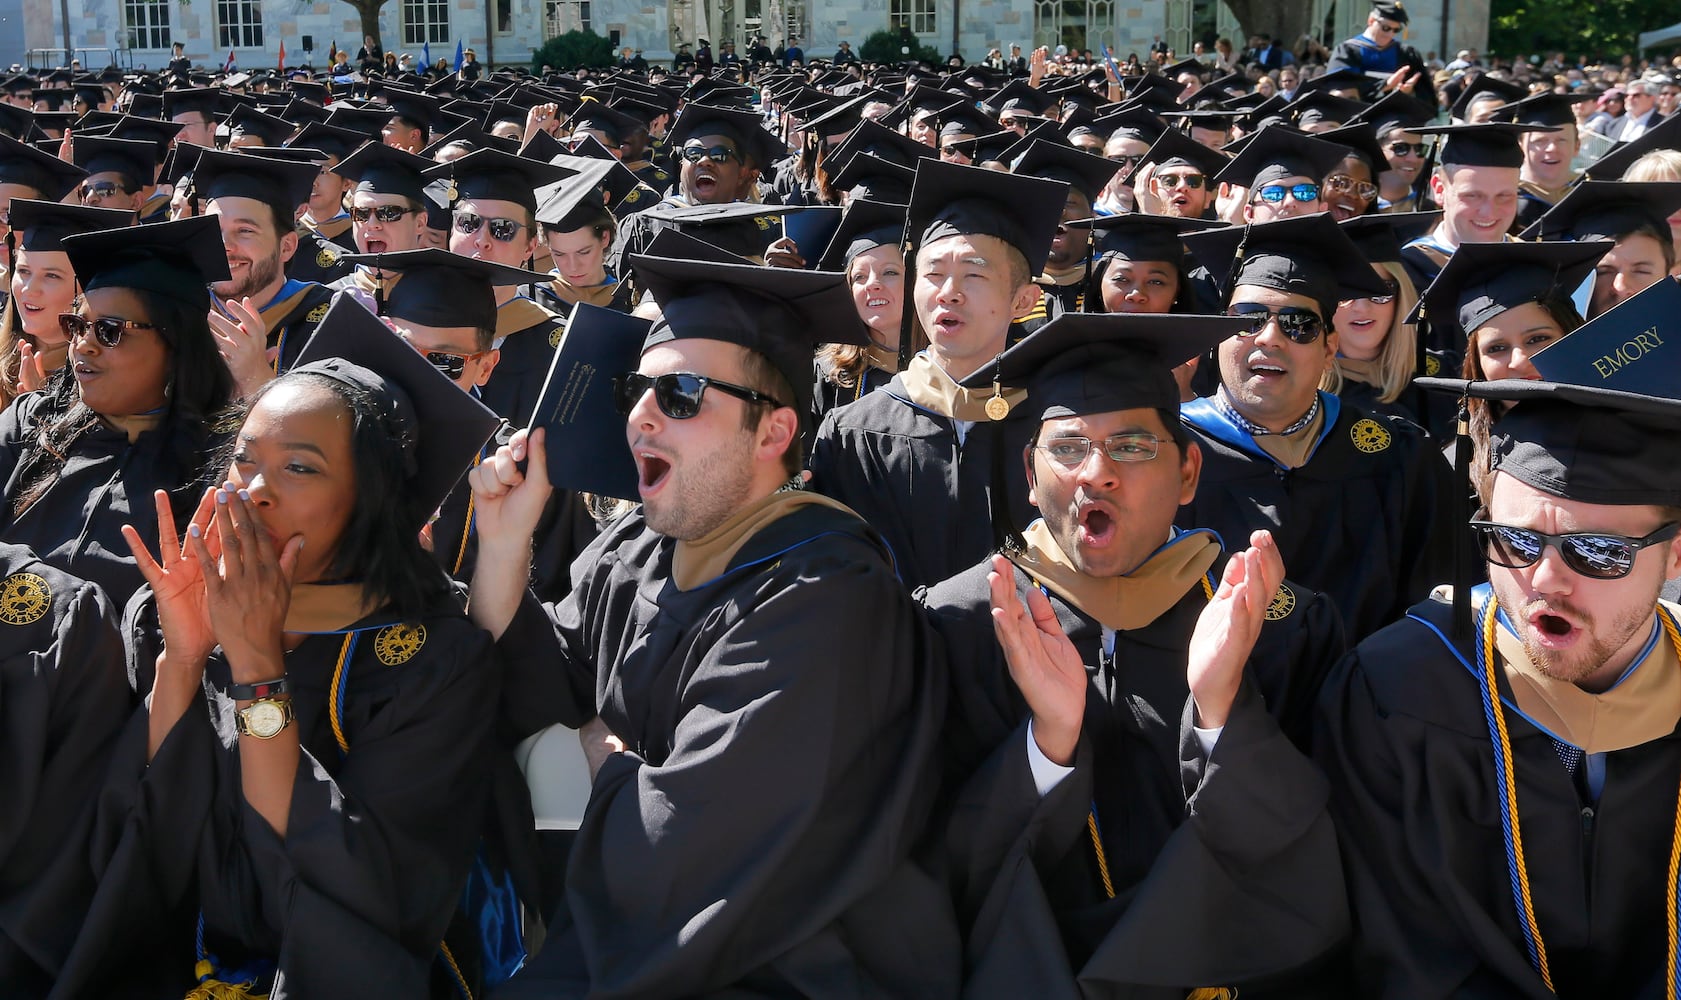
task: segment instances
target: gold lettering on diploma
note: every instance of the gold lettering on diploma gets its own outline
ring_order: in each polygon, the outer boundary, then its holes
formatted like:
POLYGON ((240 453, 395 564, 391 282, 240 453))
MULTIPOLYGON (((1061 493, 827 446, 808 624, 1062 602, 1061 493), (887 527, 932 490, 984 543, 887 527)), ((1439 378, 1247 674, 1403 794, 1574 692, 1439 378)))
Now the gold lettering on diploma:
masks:
POLYGON ((1643 359, 1663 346, 1665 342, 1657 335, 1655 326, 1626 341, 1614 351, 1600 357, 1592 363, 1602 380, 1611 377, 1623 368, 1643 359))
POLYGON ((574 362, 572 367, 568 370, 559 401, 555 407, 554 424, 561 426, 569 425, 576 420, 586 390, 595 377, 598 370, 593 365, 581 362, 574 362))

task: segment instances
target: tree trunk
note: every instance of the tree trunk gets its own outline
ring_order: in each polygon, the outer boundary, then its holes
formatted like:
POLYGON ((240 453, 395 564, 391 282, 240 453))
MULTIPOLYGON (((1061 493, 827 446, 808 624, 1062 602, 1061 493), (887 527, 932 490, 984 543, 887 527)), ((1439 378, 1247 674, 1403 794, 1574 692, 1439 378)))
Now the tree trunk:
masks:
POLYGON ((1294 51, 1302 35, 1311 33, 1317 40, 1319 27, 1311 23, 1312 5, 1304 0, 1223 0, 1242 26, 1244 38, 1233 40, 1235 48, 1241 49, 1247 46, 1248 39, 1258 33, 1268 34, 1282 48, 1294 51))
MULTIPOLYGON (((362 35, 371 37, 383 47, 380 30, 379 13, 386 0, 342 0, 359 12, 362 35)), ((357 39, 352 43, 358 47, 362 46, 361 40, 357 39)))

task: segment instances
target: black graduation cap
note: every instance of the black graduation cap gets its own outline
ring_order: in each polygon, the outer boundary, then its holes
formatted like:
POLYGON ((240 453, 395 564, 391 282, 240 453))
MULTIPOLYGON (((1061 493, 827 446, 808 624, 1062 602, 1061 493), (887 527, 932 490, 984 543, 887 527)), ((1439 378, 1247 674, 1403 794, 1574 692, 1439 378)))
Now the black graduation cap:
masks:
POLYGON ((622 144, 628 136, 646 128, 646 122, 623 111, 594 100, 585 100, 570 117, 569 128, 573 131, 589 130, 603 132, 616 144, 622 144))
POLYGON ((416 532, 442 503, 500 424, 500 419, 472 395, 462 391, 419 353, 351 296, 337 296, 286 377, 311 372, 351 384, 371 392, 392 410, 408 431, 404 444, 412 469, 403 487, 414 499, 423 522, 406 527, 416 532))
POLYGON ((1143 107, 1133 107, 1119 110, 1099 117, 1091 123, 1093 131, 1105 136, 1106 140, 1121 136, 1152 144, 1169 128, 1159 115, 1143 107))
POLYGON ((325 107, 330 99, 329 89, 326 84, 298 79, 289 80, 288 88, 296 97, 325 107))
POLYGON ((1298 128, 1305 129, 1311 125, 1330 123, 1339 127, 1345 124, 1367 107, 1364 103, 1328 93, 1318 91, 1299 95, 1282 109, 1283 113, 1292 119, 1298 128))
POLYGON ((1185 255, 1183 234, 1208 227, 1206 220, 1135 213, 1103 216, 1068 223, 1068 228, 1092 229, 1097 239, 1096 253, 1100 261, 1112 257, 1133 261, 1160 261, 1174 264, 1182 269, 1185 255))
POLYGON ((1597 505, 1681 505, 1681 400, 1675 397, 1681 289, 1674 281, 1659 281, 1534 355, 1533 362, 1542 380, 1469 381, 1456 379, 1418 379, 1417 385, 1472 398, 1519 402, 1498 419, 1491 430, 1489 447, 1492 467, 1548 495, 1597 505))
POLYGON ((1318 138, 1345 147, 1345 155, 1352 154, 1365 161, 1372 172, 1374 183, 1380 174, 1389 169, 1387 157, 1371 125, 1364 123, 1355 123, 1317 134, 1318 138))
POLYGON ((762 169, 788 153, 784 144, 763 127, 757 113, 690 102, 681 112, 669 133, 669 147, 678 152, 689 138, 711 135, 720 135, 732 139, 757 169, 762 169))
POLYGON ((862 120, 842 142, 829 151, 824 160, 825 168, 832 177, 844 169, 855 155, 862 153, 871 154, 896 165, 913 170, 920 159, 938 155, 931 147, 885 127, 874 121, 862 120))
POLYGON ((359 133, 371 140, 380 141, 383 128, 395 114, 394 109, 383 107, 353 107, 341 102, 331 106, 326 123, 330 125, 359 133))
POLYGON ((263 113, 251 107, 242 106, 230 114, 226 122, 231 137, 244 134, 259 136, 267 146, 280 146, 296 129, 294 123, 284 118, 263 113))
POLYGON ((173 119, 176 115, 192 112, 203 114, 207 119, 212 119, 216 116, 220 92, 214 88, 184 88, 167 90, 162 94, 162 113, 165 118, 173 119))
POLYGON ((115 228, 65 237, 61 245, 85 291, 108 287, 141 289, 175 299, 194 309, 206 312, 210 306, 208 284, 229 279, 230 275, 217 217, 200 216, 181 220, 115 228))
POLYGON ((77 116, 73 112, 61 111, 35 111, 33 115, 33 122, 39 132, 44 133, 51 133, 55 132, 61 135, 65 129, 72 127, 77 116))
POLYGON ((437 97, 418 91, 407 90, 387 85, 381 89, 380 94, 398 118, 422 129, 429 130, 436 125, 440 101, 437 97))
POLYGON ((145 118, 157 118, 162 116, 163 102, 161 96, 145 93, 131 93, 127 102, 126 110, 129 115, 145 118))
POLYGON ((1461 244, 1428 288, 1422 290, 1419 303, 1407 321, 1429 320, 1435 328, 1456 328, 1462 340, 1505 311, 1525 303, 1541 301, 1555 294, 1566 297, 1592 273, 1599 259, 1615 245, 1610 240, 1581 242, 1461 244))
POLYGON ((566 167, 493 149, 479 149, 452 161, 430 167, 421 173, 429 179, 452 178, 455 184, 457 199, 480 199, 505 201, 521 205, 533 211, 537 208, 535 189, 570 177, 573 171, 566 167))
POLYGON ((1375 0, 1372 4, 1373 12, 1382 18, 1405 25, 1409 23, 1409 15, 1401 0, 1375 0))
POLYGON ((62 241, 69 236, 129 226, 135 222, 136 213, 131 210, 100 209, 49 201, 15 198, 10 201, 10 228, 21 236, 17 248, 32 251, 58 251, 64 249, 62 241))
POLYGON ((792 386, 796 399, 779 401, 794 406, 802 421, 809 420, 813 388, 812 367, 816 348, 823 344, 868 344, 867 330, 856 312, 844 275, 833 272, 795 270, 631 255, 629 261, 638 282, 660 305, 663 317, 651 328, 643 350, 675 339, 702 338, 736 344, 765 356, 792 386))
POLYGON ((1681 115, 1672 115, 1652 127, 1635 139, 1616 146, 1582 171, 1587 177, 1598 180, 1612 180, 1621 178, 1633 163, 1648 152, 1659 149, 1681 150, 1681 115))
POLYGON ((1482 72, 1470 83, 1464 87, 1450 108, 1451 118, 1464 122, 1467 118, 1470 105, 1475 102, 1492 101, 1502 105, 1511 104, 1521 100, 1527 96, 1528 90, 1524 86, 1494 78, 1482 72))
POLYGON ((36 115, 31 111, 8 104, 0 104, 0 132, 20 140, 31 138, 36 115))
POLYGON ((257 200, 274 207, 288 224, 295 216, 298 207, 309 200, 314 182, 320 171, 319 163, 309 159, 287 159, 208 149, 202 152, 192 169, 195 194, 203 201, 224 197, 237 197, 257 200))
POLYGON ((600 161, 589 160, 589 171, 575 173, 562 180, 539 188, 535 193, 538 199, 535 218, 548 232, 557 233, 571 232, 600 220, 603 215, 610 215, 602 193, 602 180, 608 166, 600 161))
POLYGON ((424 173, 435 165, 430 161, 379 142, 366 142, 347 158, 329 169, 333 172, 357 182, 356 190, 379 194, 393 194, 405 196, 417 202, 423 199, 422 191, 425 185, 424 173))
POLYGON ((173 145, 158 169, 158 184, 181 185, 184 181, 190 183, 190 175, 200 155, 211 147, 200 146, 193 143, 182 141, 173 145))
POLYGON ((1524 162, 1520 139, 1525 133, 1558 131, 1557 127, 1540 126, 1515 123, 1484 122, 1486 123, 1419 127, 1409 130, 1417 134, 1445 136, 1444 142, 1438 153, 1438 162, 1444 165, 1520 168, 1524 162))
POLYGON ((902 203, 908 202, 915 175, 915 170, 870 153, 859 153, 846 159, 844 168, 829 175, 829 185, 836 190, 847 192, 850 198, 902 203))
POLYGON ((366 140, 361 134, 323 123, 313 123, 306 126, 286 144, 288 148, 301 148, 318 150, 327 156, 340 161, 345 159, 366 140))
POLYGON ((649 320, 585 303, 577 303, 568 318, 566 334, 555 353, 533 413, 532 426, 545 428, 547 464, 550 482, 558 488, 630 500, 638 497, 638 474, 626 437, 626 417, 618 412, 613 383, 621 375, 635 370, 651 325, 649 320))
POLYGON ((428 159, 435 159, 439 151, 453 145, 462 144, 469 151, 481 149, 493 149, 516 155, 520 149, 516 139, 492 135, 484 131, 475 120, 461 125, 437 138, 421 150, 419 155, 428 159))
POLYGON ((1121 164, 1096 155, 1067 146, 1035 141, 1013 165, 1012 172, 1018 175, 1038 177, 1066 182, 1085 194, 1089 202, 1094 201, 1119 168, 1121 164))
POLYGON ((705 261, 715 263, 754 265, 752 260, 671 228, 660 229, 649 243, 646 252, 649 256, 673 259, 705 261))
POLYGON ((649 210, 648 216, 687 234, 744 258, 762 258, 767 247, 782 235, 779 217, 783 212, 793 210, 794 206, 777 206, 738 202, 689 206, 661 205, 649 210))
POLYGON ((1042 273, 1060 219, 1068 185, 1062 182, 1014 175, 982 167, 959 165, 928 159, 919 162, 907 211, 906 237, 914 247, 952 235, 984 235, 999 238, 1022 253, 1032 274, 1042 273))
POLYGON ((281 105, 279 111, 273 113, 290 122, 297 128, 302 128, 311 124, 325 123, 330 114, 327 109, 310 101, 292 100, 281 105))
POLYGON ((1029 399, 1042 421, 1143 408, 1178 411, 1181 394, 1170 370, 1178 365, 1207 353, 1224 341, 1247 330, 1249 323, 1240 317, 1217 316, 1065 313, 1015 344, 961 382, 970 389, 984 389, 995 384, 1029 388, 1029 399))
POLYGON ((1261 130, 1245 140, 1240 152, 1214 176, 1216 181, 1253 189, 1291 177, 1307 177, 1318 183, 1349 154, 1348 147, 1281 125, 1274 125, 1261 130))
POLYGON ((1001 118, 1007 113, 1014 117, 1024 115, 1041 116, 1048 110, 1056 105, 1056 99, 1022 80, 1015 80, 993 94, 986 103, 996 117, 1001 118))
POLYGON ((9 94, 18 94, 28 91, 33 91, 38 85, 37 80, 27 74, 20 73, 11 75, 0 81, 0 89, 9 94))
POLYGON ((1587 94, 1558 94, 1551 91, 1532 95, 1516 102, 1495 109, 1490 120, 1547 126, 1558 126, 1573 125, 1577 123, 1572 106, 1593 99, 1587 94))
POLYGON ((857 97, 826 105, 813 106, 802 119, 806 131, 821 136, 843 135, 855 128, 862 119, 863 108, 871 99, 866 97, 857 97))
POLYGON ((1333 91, 1353 89, 1363 93, 1375 83, 1362 72, 1351 68, 1344 67, 1336 70, 1323 73, 1309 80, 1303 81, 1296 91, 1296 97, 1314 94, 1328 94, 1333 91))
POLYGON ((1605 239, 1620 240, 1645 223, 1668 238, 1667 218, 1681 209, 1681 182, 1588 181, 1576 185, 1522 234, 1525 239, 1561 240, 1605 239))
POLYGON ((1059 123, 1049 120, 1036 120, 1028 128, 1026 133, 1000 155, 999 159, 1002 163, 1011 164, 1024 155, 1032 144, 1037 141, 1072 148, 1072 143, 1062 130, 1059 123))
POLYGON ((1402 260, 1401 249, 1407 243, 1428 231, 1440 221, 1442 211, 1399 213, 1373 213, 1344 220, 1337 224, 1354 242, 1368 260, 1374 263, 1389 262, 1398 263, 1402 260))
POLYGON ((1411 131, 1415 127, 1427 125, 1434 119, 1434 111, 1420 100, 1396 90, 1369 106, 1350 120, 1350 124, 1358 122, 1370 123, 1379 137, 1393 130, 1411 131))
MULTIPOLYGON (((573 155, 562 152, 545 157, 548 161, 578 172, 578 182, 583 183, 585 178, 607 193, 607 207, 617 215, 623 212, 638 211, 658 202, 658 196, 638 179, 635 174, 615 159, 602 160, 590 157, 573 155)), ((526 148, 528 157, 536 140, 526 148)), ((545 199, 540 194, 539 206, 545 199)))
POLYGON ((815 265, 819 270, 842 271, 857 254, 885 245, 899 246, 903 237, 907 212, 907 205, 854 198, 846 207, 839 226, 815 265))
POLYGON ((176 123, 129 115, 121 115, 112 122, 107 135, 114 138, 150 141, 157 147, 159 161, 167 152, 171 143, 184 126, 176 123))
POLYGON ((159 158, 157 147, 148 141, 77 135, 73 143, 73 154, 76 165, 82 168, 90 175, 105 172, 118 172, 128 179, 137 191, 149 186, 154 182, 155 171, 159 158))
POLYGON ((1212 180, 1230 161, 1226 155, 1195 142, 1178 130, 1169 128, 1165 130, 1153 143, 1145 155, 1144 163, 1155 164, 1158 171, 1163 168, 1178 165, 1191 166, 1212 180))
POLYGON ((1340 301, 1363 295, 1384 295, 1389 290, 1347 235, 1339 229, 1328 213, 1322 212, 1256 224, 1206 230, 1185 235, 1184 241, 1197 261, 1208 268, 1222 290, 1222 301, 1238 286, 1252 285, 1304 296, 1319 302, 1322 318, 1329 319, 1340 301))
POLYGON ((435 327, 469 327, 481 330, 494 330, 497 322, 497 307, 493 287, 544 281, 544 277, 534 272, 465 256, 435 246, 399 252, 376 254, 345 254, 340 260, 403 274, 411 280, 399 282, 385 295, 383 314, 435 327))

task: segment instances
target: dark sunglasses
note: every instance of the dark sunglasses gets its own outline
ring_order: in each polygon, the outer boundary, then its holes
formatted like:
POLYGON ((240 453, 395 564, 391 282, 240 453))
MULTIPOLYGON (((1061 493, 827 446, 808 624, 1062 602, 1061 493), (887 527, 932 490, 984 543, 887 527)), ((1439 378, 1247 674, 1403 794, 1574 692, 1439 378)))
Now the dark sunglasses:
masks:
POLYGON ((1262 303, 1234 303, 1228 309, 1228 316, 1247 318, 1250 322, 1250 327, 1242 336, 1255 336, 1261 333, 1269 321, 1276 321, 1283 335, 1293 343, 1305 345, 1316 341, 1323 330, 1323 320, 1315 313, 1307 308, 1286 306, 1274 311, 1262 303))
POLYGON ((114 317, 89 318, 76 313, 61 313, 58 318, 62 330, 68 338, 75 339, 88 337, 90 327, 93 336, 100 345, 106 348, 116 348, 120 343, 125 331, 130 329, 151 330, 159 329, 156 325, 114 317))
POLYGON ((464 373, 467 364, 484 356, 486 352, 479 352, 469 355, 463 355, 442 351, 428 351, 423 354, 431 365, 452 381, 460 379, 464 373))
POLYGON ((80 195, 84 200, 95 197, 108 197, 119 193, 124 194, 132 193, 125 187, 113 182, 100 182, 91 184, 85 184, 80 187, 80 195))
POLYGON ((1420 157, 1424 156, 1428 148, 1427 143, 1422 142, 1412 143, 1398 141, 1390 143, 1385 147, 1390 155, 1397 156, 1405 156, 1409 154, 1420 157))
POLYGON ((498 242, 505 243, 513 242, 518 236, 520 231, 526 227, 522 222, 508 218, 485 218, 472 213, 460 212, 454 214, 454 228, 457 233, 464 235, 476 235, 482 227, 488 225, 491 237, 498 242))
POLYGON ((1166 189, 1172 189, 1182 185, 1191 190, 1203 189, 1207 179, 1205 175, 1194 173, 1164 173, 1155 175, 1155 179, 1159 182, 1160 186, 1166 189))
POLYGON ((1287 195, 1300 203, 1308 203, 1318 200, 1320 195, 1320 185, 1308 182, 1288 186, 1280 185, 1266 185, 1256 190, 1256 199, 1272 204, 1282 203, 1287 195))
POLYGON ((706 389, 713 388, 751 403, 763 403, 776 408, 784 405, 766 394, 735 384, 690 373, 670 373, 651 377, 638 373, 628 373, 614 379, 613 385, 616 407, 621 415, 628 416, 645 393, 651 388, 660 411, 672 419, 685 420, 698 416, 706 389))
POLYGON ((1604 580, 1618 579, 1629 575, 1639 550, 1668 541, 1681 532, 1681 522, 1671 522, 1640 538, 1607 533, 1580 533, 1550 534, 1526 528, 1484 521, 1472 521, 1470 526, 1480 534, 1487 562, 1505 568, 1526 568, 1538 562, 1548 545, 1556 548, 1568 568, 1582 577, 1604 580))
POLYGON ((697 144, 684 146, 681 150, 682 157, 690 162, 697 163, 703 159, 709 159, 716 163, 722 164, 741 159, 741 154, 727 146, 721 145, 706 147, 697 144))
POLYGON ((1136 167, 1143 162, 1147 154, 1140 154, 1134 155, 1122 154, 1105 157, 1109 160, 1120 164, 1124 167, 1136 167))
POLYGON ((349 213, 353 221, 357 223, 366 223, 370 217, 382 223, 395 223, 406 215, 416 214, 417 210, 398 205, 384 205, 371 208, 363 207, 352 207, 349 213))

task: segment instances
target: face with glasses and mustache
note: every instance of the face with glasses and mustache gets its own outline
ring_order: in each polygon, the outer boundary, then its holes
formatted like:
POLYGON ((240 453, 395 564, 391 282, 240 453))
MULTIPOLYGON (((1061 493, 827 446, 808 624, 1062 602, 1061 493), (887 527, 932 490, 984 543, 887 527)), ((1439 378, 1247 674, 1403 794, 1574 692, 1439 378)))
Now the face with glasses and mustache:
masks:
POLYGON ((396 315, 385 317, 386 323, 429 362, 465 392, 486 384, 500 359, 499 351, 490 347, 491 333, 472 327, 449 327, 433 326, 412 321, 396 315))
MULTIPOLYGON (((1546 676, 1597 692, 1609 689, 1629 666, 1651 633, 1654 609, 1665 580, 1681 576, 1681 537, 1638 549, 1625 576, 1604 580, 1579 572, 1556 546, 1548 545, 1533 564, 1515 569, 1495 564, 1523 562, 1487 549, 1489 578, 1496 600, 1520 638, 1532 664, 1546 676)), ((1596 505, 1550 496, 1504 473, 1495 473, 1488 497, 1488 521, 1552 534, 1603 533, 1641 539, 1663 525, 1663 511, 1653 506, 1596 505)))
POLYGON ((454 253, 512 267, 520 267, 534 253, 537 242, 530 211, 516 202, 478 198, 464 198, 457 202, 453 210, 448 248, 454 253))
POLYGON ((1320 305, 1307 296, 1260 286, 1240 285, 1234 289, 1227 312, 1232 315, 1253 315, 1255 333, 1226 339, 1217 350, 1222 383, 1233 407, 1249 421, 1276 432, 1299 420, 1311 408, 1321 377, 1331 366, 1336 350, 1336 338, 1320 315, 1320 305))

